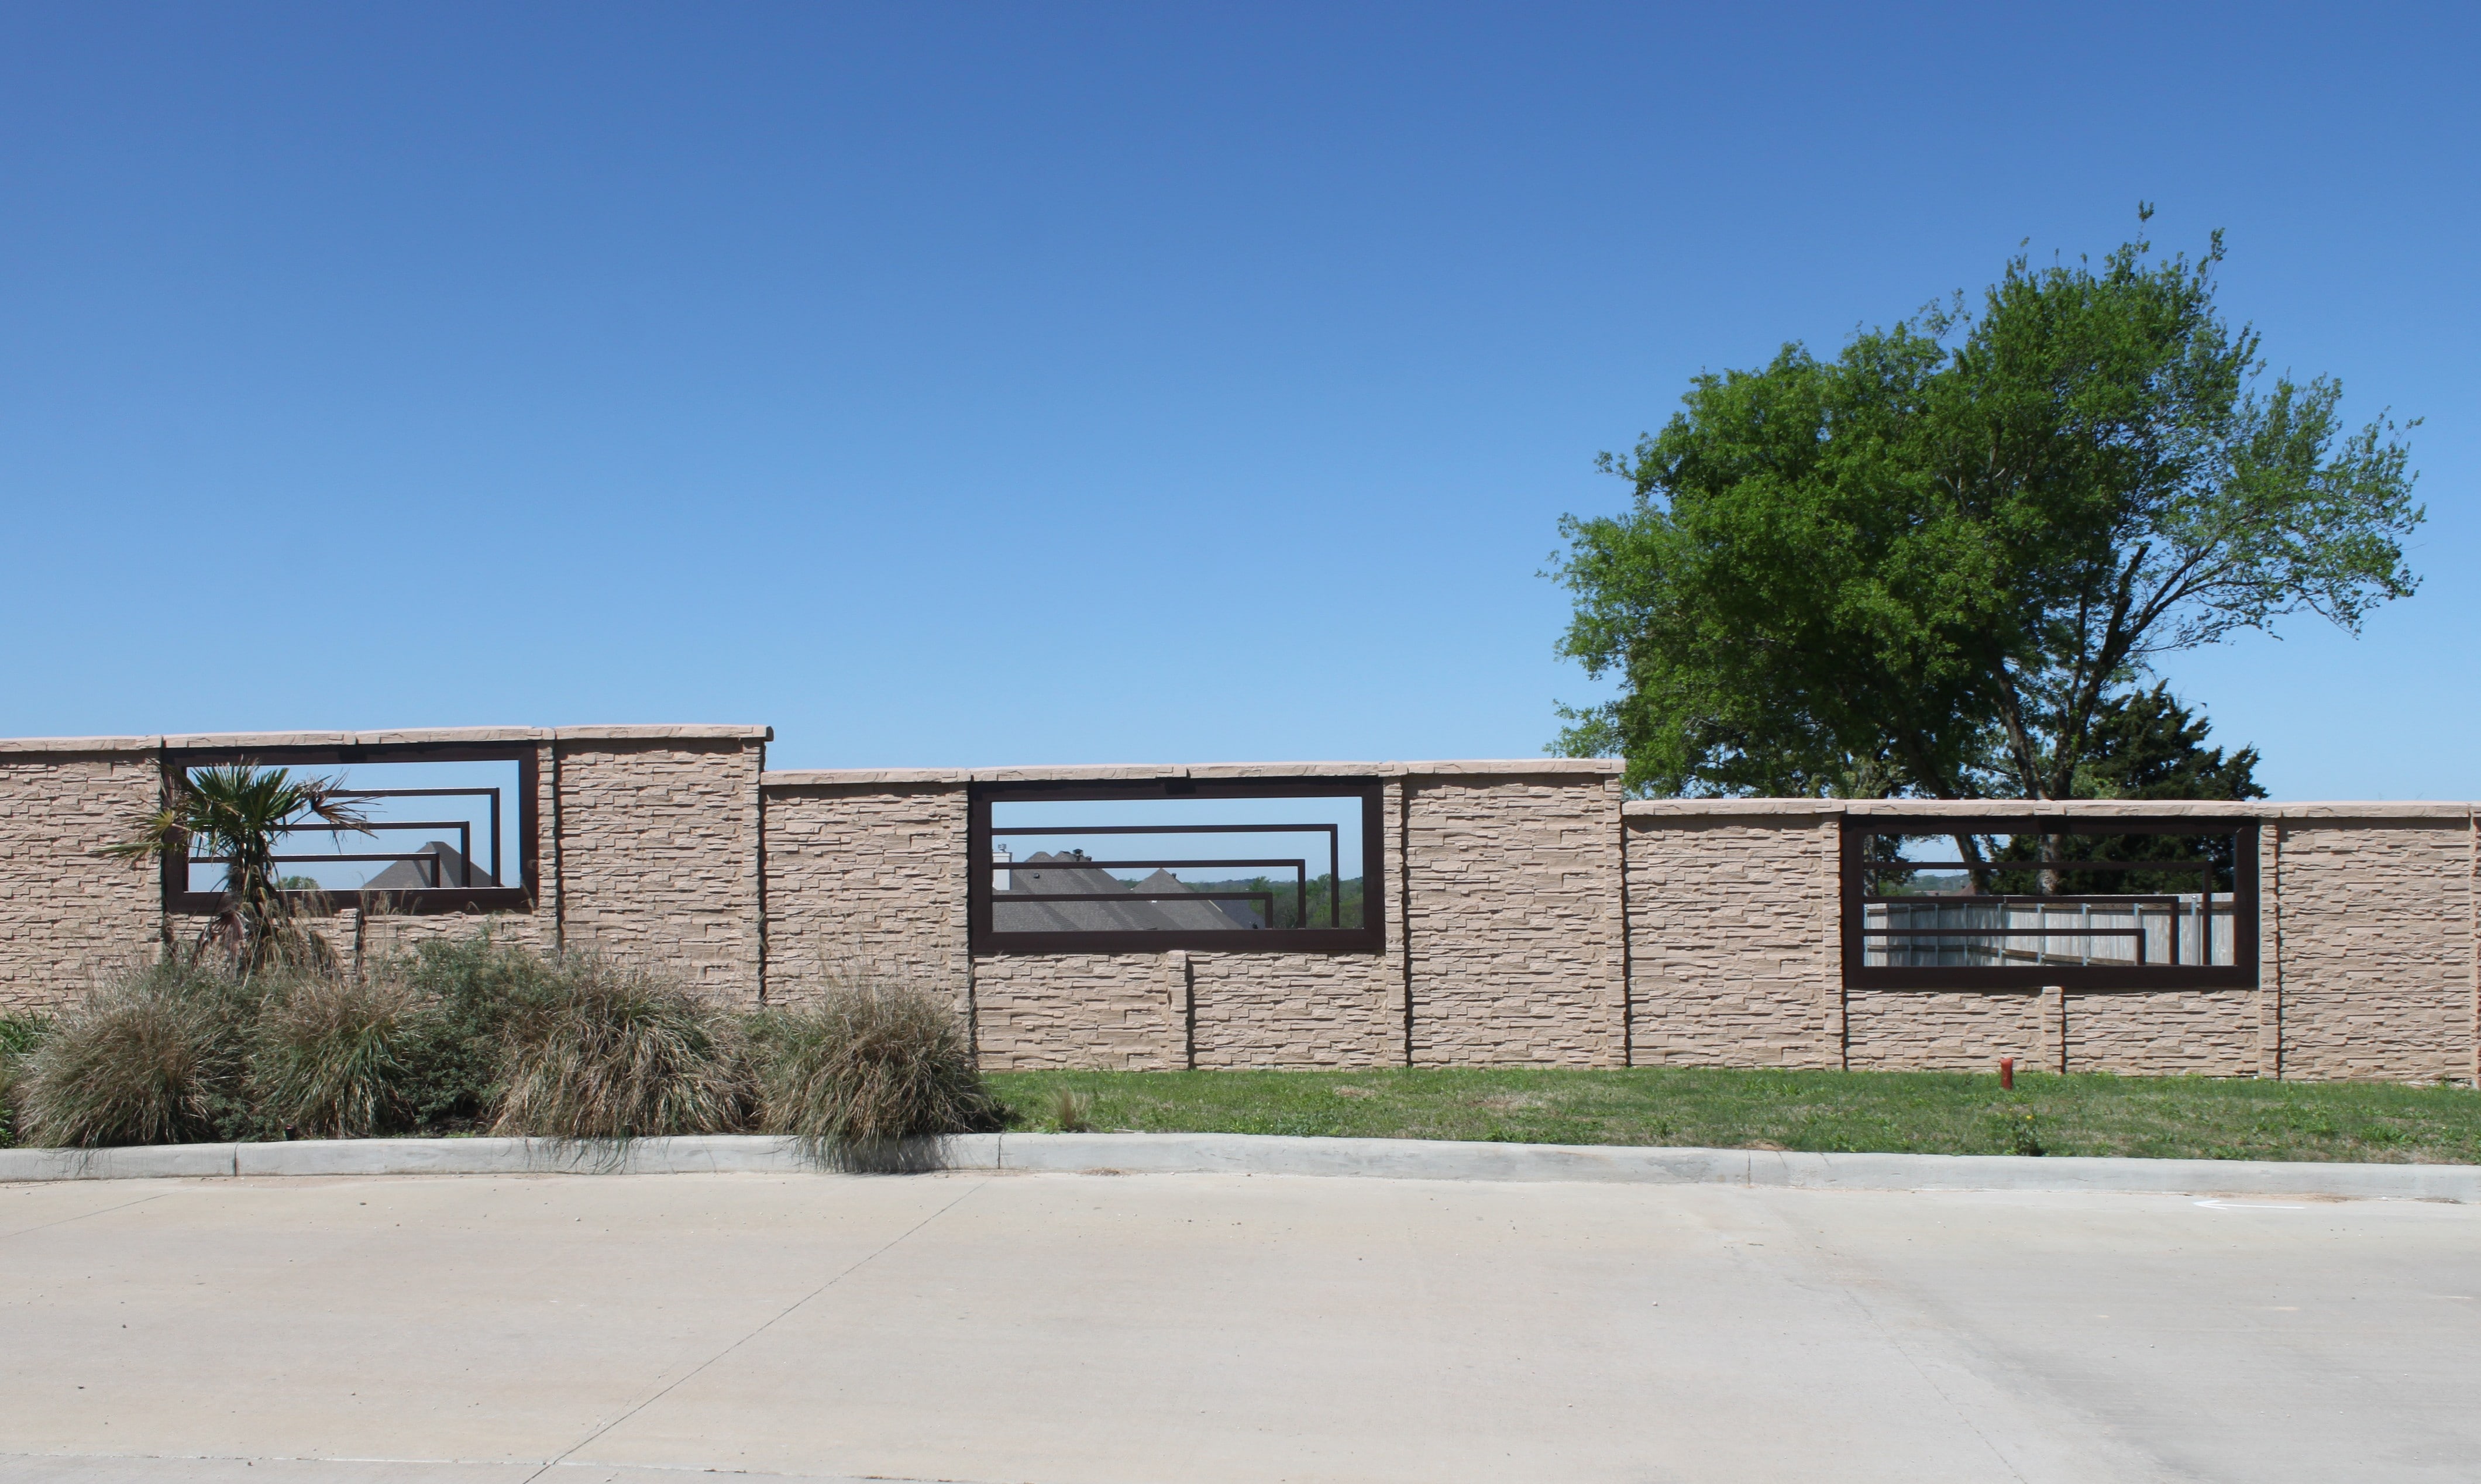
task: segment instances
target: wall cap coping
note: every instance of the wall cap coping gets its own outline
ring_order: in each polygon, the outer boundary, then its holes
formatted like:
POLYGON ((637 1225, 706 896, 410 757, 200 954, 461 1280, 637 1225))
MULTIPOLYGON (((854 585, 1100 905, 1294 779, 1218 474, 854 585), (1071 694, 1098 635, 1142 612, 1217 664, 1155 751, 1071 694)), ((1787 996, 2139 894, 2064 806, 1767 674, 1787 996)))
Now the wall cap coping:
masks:
POLYGON ((761 775, 761 788, 796 788, 894 786, 960 786, 974 783, 1148 781, 1165 779, 1335 778, 1590 776, 1616 777, 1624 768, 1615 759, 1545 759, 1533 760, 1472 760, 1407 762, 1283 762, 1172 765, 1035 766, 967 768, 880 768, 768 770, 761 775))
POLYGON ((0 755, 79 754, 84 755, 150 754, 164 750, 305 747, 345 747, 414 744, 476 744, 557 741, 773 740, 772 727, 731 724, 649 724, 560 727, 494 726, 445 728, 406 728, 356 731, 248 732, 112 737, 0 739, 0 755))
POLYGON ((2404 800, 2348 801, 2087 800, 2046 801, 1992 799, 1968 800, 1715 797, 1635 800, 1623 804, 1624 817, 1634 819, 1849 815, 1867 818, 1940 817, 2055 817, 2112 818, 2185 816, 2276 820, 2468 820, 2481 810, 2481 804, 2452 801, 2404 800))
POLYGON ((163 740, 160 736, 142 737, 72 737, 0 739, 0 755, 77 754, 84 755, 144 754, 159 750, 163 740))
POLYGON ((761 771, 761 789, 791 789, 795 788, 921 785, 962 785, 973 780, 972 770, 957 768, 868 768, 860 769, 796 769, 761 771))
POLYGON ((771 742, 774 737, 772 726, 753 724, 620 724, 555 727, 546 734, 554 741, 656 741, 678 740, 738 740, 747 742, 771 742))

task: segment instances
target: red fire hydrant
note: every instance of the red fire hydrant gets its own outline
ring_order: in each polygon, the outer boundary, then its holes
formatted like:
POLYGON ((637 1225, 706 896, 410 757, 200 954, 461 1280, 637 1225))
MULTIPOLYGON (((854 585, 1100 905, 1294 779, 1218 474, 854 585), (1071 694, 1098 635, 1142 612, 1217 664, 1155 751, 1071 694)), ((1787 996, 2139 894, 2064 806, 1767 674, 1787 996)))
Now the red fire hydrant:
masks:
POLYGON ((2011 1057, 2000 1057, 1999 1062, 1999 1082, 2002 1090, 2013 1090, 2015 1059, 2011 1057))

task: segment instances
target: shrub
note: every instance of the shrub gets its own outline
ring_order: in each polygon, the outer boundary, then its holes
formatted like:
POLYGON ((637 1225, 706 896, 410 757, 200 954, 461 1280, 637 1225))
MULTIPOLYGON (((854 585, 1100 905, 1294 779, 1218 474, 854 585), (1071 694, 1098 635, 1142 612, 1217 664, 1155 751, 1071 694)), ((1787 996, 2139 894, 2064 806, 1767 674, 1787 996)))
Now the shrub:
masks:
POLYGON ((944 1000, 913 985, 866 981, 835 987, 817 1006, 763 1013, 756 1021, 760 1128, 764 1132, 798 1136, 814 1154, 874 1150, 907 1137, 944 1134, 999 1127, 1001 1109, 979 1075, 963 1024, 944 1000))
POLYGON ((742 1123, 748 1102, 748 1076, 740 1023, 720 1006, 666 978, 592 956, 575 956, 550 962, 544 982, 502 1000, 503 1075, 493 1133, 580 1139, 720 1133, 742 1123))
POLYGON ((0 1015, 0 1148, 13 1147, 16 1142, 18 1093, 22 1086, 25 1062, 49 1030, 48 1019, 32 1015, 0 1015))
POLYGON ((250 1093, 261 1122, 316 1137, 359 1137, 400 1130, 410 1122, 408 1053, 424 1048, 422 1006, 411 988, 390 976, 360 983, 336 976, 307 976, 289 979, 272 990, 258 1012, 249 1069, 250 1093))
POLYGON ((527 948, 496 942, 487 930, 463 939, 429 942, 380 967, 379 974, 399 980, 416 996, 423 1011, 413 1019, 402 1056, 406 1068, 404 1095, 410 1122, 426 1131, 462 1130, 488 1124, 499 1103, 507 1071, 506 1040, 514 1021, 548 1009, 561 993, 560 966, 527 948))
POLYGON ((82 1004, 62 1016, 31 1055, 21 1095, 21 1127, 28 1141, 37 1145, 88 1147, 175 1142, 248 1136, 251 1118, 242 1098, 247 1034, 253 1005, 245 987, 214 970, 169 964, 124 973, 94 990, 82 1004))

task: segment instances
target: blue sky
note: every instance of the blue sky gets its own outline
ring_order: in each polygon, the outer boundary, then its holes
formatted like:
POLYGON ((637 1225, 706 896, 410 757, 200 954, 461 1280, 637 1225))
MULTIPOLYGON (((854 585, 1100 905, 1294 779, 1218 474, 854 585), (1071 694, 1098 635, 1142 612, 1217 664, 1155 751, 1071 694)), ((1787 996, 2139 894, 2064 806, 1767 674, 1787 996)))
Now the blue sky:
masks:
POLYGON ((2156 242, 2192 250, 2226 227, 2225 308, 2261 327, 2276 367, 2341 377, 2349 414, 2416 416, 2426 588, 2349 639, 2310 625, 2178 660, 2165 671, 2285 796, 2476 796, 2476 21, 2442 8, 1775 8, 1091 6, 65 7, 0 7, 0 500, 7 508, 0 735, 640 720, 766 720, 782 767, 1530 755, 1555 732, 1553 705, 1601 693, 1554 653, 1566 604, 1544 579, 1561 513, 1617 509, 1627 492, 1591 463, 1666 418, 1690 376, 1841 338, 1992 277, 2010 251, 2105 251, 2153 199, 2156 242))

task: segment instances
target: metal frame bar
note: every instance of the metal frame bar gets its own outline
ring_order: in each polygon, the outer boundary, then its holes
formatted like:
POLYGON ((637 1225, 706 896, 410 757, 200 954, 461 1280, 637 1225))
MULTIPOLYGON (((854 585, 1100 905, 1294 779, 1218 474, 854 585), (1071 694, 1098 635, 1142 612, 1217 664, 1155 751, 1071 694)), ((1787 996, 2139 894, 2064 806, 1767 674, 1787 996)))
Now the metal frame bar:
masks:
POLYGON ((1381 953, 1385 949, 1384 855, 1384 779, 1303 778, 1168 779, 1115 782, 994 783, 970 786, 967 853, 969 942, 975 953, 1018 954, 1159 952, 1176 949, 1250 952, 1381 953), (1267 833, 1282 831, 1329 833, 1331 871, 1330 926, 1254 930, 1132 930, 1058 932, 996 931, 993 924, 993 871, 1029 869, 1022 862, 995 863, 991 858, 994 836, 1267 833), (1110 802, 1139 799, 1270 798, 1359 798, 1362 808, 1362 927, 1341 926, 1341 893, 1340 826, 1326 823, 1285 825, 1243 824, 1054 826, 992 826, 992 804, 1003 802, 1110 802))
MULTIPOLYGON (((1187 901, 1240 900, 1258 902, 1265 924, 1271 924, 1274 893, 1216 892, 1132 893, 1043 894, 1019 897, 1004 894, 1005 901, 995 901, 995 905, 1031 906, 1058 902, 1187 901)), ((1281 930, 1263 925, 1259 930, 1281 930)))
MULTIPOLYGON (((350 907, 367 899, 405 914, 468 911, 534 911, 540 902, 539 752, 534 743, 451 743, 406 742, 346 747, 300 746, 171 749, 161 755, 165 788, 174 787, 192 768, 238 765, 314 769, 326 767, 406 763, 513 762, 517 771, 516 861, 520 881, 510 885, 499 852, 503 820, 499 787, 338 791, 348 796, 394 796, 491 795, 492 875, 501 885, 408 888, 373 892, 350 890, 324 893, 331 904, 350 907)), ((187 858, 167 854, 159 864, 165 911, 188 916, 221 911, 223 893, 187 890, 187 858)), ((300 827, 313 833, 328 826, 314 824, 300 827)))
MULTIPOLYGON (((1295 923, 1306 926, 1306 862, 1305 858, 1205 860, 1115 860, 1090 859, 1070 861, 1010 862, 1003 867, 995 858, 991 869, 1009 872, 1050 870, 1106 870, 1113 868, 1195 869, 1211 868, 1290 866, 1295 871, 1295 923)), ((1193 891, 1183 894, 1150 894, 1131 893, 1112 899, 1160 899, 1210 898, 1221 896, 1267 896, 1267 926, 1272 927, 1272 894, 1219 894, 1193 891)), ((1063 894, 1023 894, 1023 899, 1076 899, 1063 894)), ((1018 893, 1000 893, 994 887, 995 900, 1004 896, 1012 903, 1021 899, 1018 893)), ((1329 925, 1335 925, 1336 904, 1331 894, 1329 925)), ((995 829, 993 835, 1032 832, 1010 829, 995 829)), ((1058 833, 1093 833, 1098 831, 1061 831, 1058 833)))
MULTIPOLYGON (((1846 989, 2026 990, 2050 986, 2091 992, 2199 988, 2253 989, 2259 984, 2259 821, 2249 817, 2149 817, 2095 819, 1953 816, 1845 817, 1841 821, 1841 978, 1846 989), (2173 835, 2231 839, 2233 846, 2231 907, 2233 963, 2109 965, 2057 964, 1920 967, 1871 966, 1866 960, 1868 938, 1884 935, 1866 926, 1865 906, 1880 902, 1956 904, 2120 904, 2165 899, 2158 894, 2121 894, 2115 898, 1941 895, 1888 898, 1866 891, 1875 872, 1891 869, 1975 869, 1974 863, 1881 862, 1866 859, 1866 843, 1872 837, 1915 838, 1955 836, 2046 835, 2087 838, 2173 835)), ((2211 862, 2035 862, 1978 863, 1982 869, 2156 871, 2210 868, 2211 862)), ((2201 956, 2209 957, 2217 898, 2208 872, 2201 913, 2201 956)), ((1970 929, 1974 936, 2010 936, 1998 929, 1970 929)), ((2114 935, 2128 930, 2092 929, 2092 936, 2114 935)), ((2080 936, 2086 930, 2075 928, 2058 935, 2080 936)), ((1933 929, 1911 929, 1916 935, 1934 935, 1933 929)))
MULTIPOLYGON (((1187 826, 1130 825, 1067 827, 1019 826, 990 829, 990 836, 1117 835, 1122 834, 1305 833, 1324 832, 1329 842, 1330 878, 1340 882, 1340 826, 1326 823, 1276 824, 1232 824, 1187 826)), ((1340 890, 1330 896, 1330 927, 1340 927, 1340 890)), ((1251 862, 1236 861, 1188 863, 1202 866, 1225 864, 1243 865, 1251 862)), ((1289 861, 1269 861, 1261 864, 1293 864, 1289 861)))

